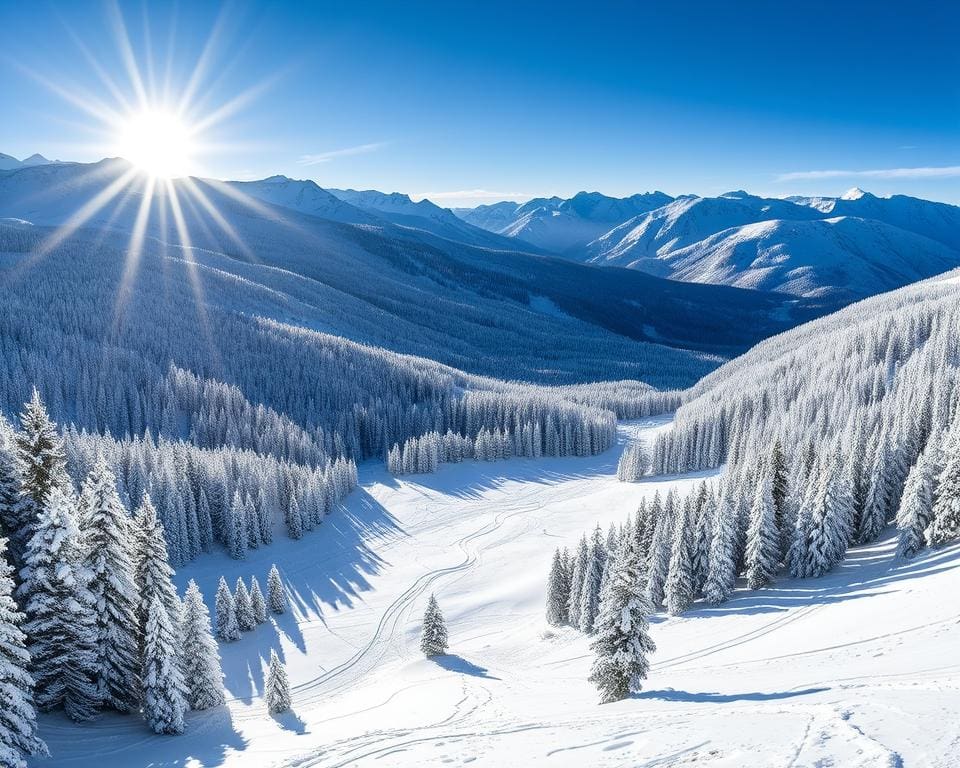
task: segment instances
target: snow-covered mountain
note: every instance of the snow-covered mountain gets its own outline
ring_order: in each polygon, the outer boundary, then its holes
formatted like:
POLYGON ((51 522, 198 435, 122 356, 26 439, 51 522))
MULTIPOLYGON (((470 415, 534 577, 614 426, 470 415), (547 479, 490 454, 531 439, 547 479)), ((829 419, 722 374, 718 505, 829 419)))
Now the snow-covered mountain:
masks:
POLYGON ((43 156, 37 153, 30 156, 21 161, 7 154, 0 153, 0 171, 17 169, 18 168, 50 164, 51 162, 43 156))
POLYGON ((330 193, 343 201, 399 226, 423 230, 443 238, 483 247, 521 249, 528 246, 521 240, 512 244, 503 237, 496 236, 484 229, 466 222, 449 209, 442 208, 427 199, 414 202, 408 195, 396 192, 384 193, 376 190, 330 189, 330 193))
POLYGON ((276 175, 260 180, 243 182, 239 181, 229 182, 232 187, 245 194, 268 203, 333 221, 356 224, 376 224, 381 223, 380 219, 344 201, 310 180, 294 180, 282 175, 276 175))
POLYGON ((461 214, 465 221, 506 236, 523 240, 555 253, 566 254, 584 246, 589 242, 624 221, 668 203, 672 198, 661 192, 639 194, 624 198, 612 198, 596 192, 581 192, 569 199, 554 198, 538 198, 519 205, 504 203, 479 207, 461 214))
MULTIPOLYGON (((720 361, 704 352, 730 356, 763 338, 825 311, 821 306, 770 293, 665 281, 637 271, 601 269, 519 251, 479 248, 380 220, 375 225, 339 221, 268 203, 260 197, 245 203, 245 190, 345 218, 371 215, 312 186, 260 181, 251 187, 199 179, 180 179, 171 183, 191 247, 206 249, 221 270, 226 269, 295 299, 293 309, 271 310, 266 316, 443 362, 471 372, 514 379, 561 383, 598 379, 638 379, 666 387, 689 384, 720 361)), ((39 226, 60 226, 84 212, 86 227, 132 232, 143 215, 145 236, 165 242, 184 243, 166 185, 158 185, 149 204, 144 203, 145 180, 134 175, 122 184, 131 167, 120 159, 100 163, 39 166, 0 173, 0 217, 21 219, 39 226)))

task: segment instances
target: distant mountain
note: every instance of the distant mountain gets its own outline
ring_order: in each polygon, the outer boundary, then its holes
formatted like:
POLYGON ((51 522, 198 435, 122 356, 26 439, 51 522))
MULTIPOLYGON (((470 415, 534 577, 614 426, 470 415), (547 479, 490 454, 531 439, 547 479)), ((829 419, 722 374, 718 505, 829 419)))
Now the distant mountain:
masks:
POLYGON ((584 262, 627 267, 672 279, 749 287, 848 301, 889 290, 960 265, 960 208, 906 197, 880 198, 855 190, 840 198, 792 198, 788 200, 764 198, 737 191, 713 198, 683 197, 615 228, 584 247, 584 262))
POLYGON ((311 180, 294 180, 282 175, 276 175, 262 180, 245 182, 236 181, 228 182, 231 186, 244 193, 265 202, 307 214, 335 221, 356 224, 374 224, 382 222, 379 218, 352 205, 322 188, 311 180))
POLYGON ((505 248, 525 248, 527 243, 511 243, 503 237, 493 235, 486 230, 466 222, 449 209, 441 208, 426 198, 416 202, 404 193, 385 193, 375 190, 329 189, 330 193, 349 204, 399 226, 427 231, 439 237, 482 247, 505 248))
POLYGON ((436 360, 469 372, 543 383, 568 383, 606 379, 639 379, 658 386, 675 387, 691 383, 725 357, 824 311, 822 304, 773 293, 666 281, 633 270, 603 269, 516 250, 478 247, 380 219, 376 225, 339 221, 317 215, 366 216, 363 210, 344 202, 337 209, 327 193, 306 183, 299 186, 267 180, 249 185, 183 178, 159 187, 149 205, 144 204, 145 180, 136 176, 125 187, 119 182, 131 169, 124 160, 106 160, 99 163, 41 166, 0 172, 0 216, 30 221, 39 229, 76 221, 77 212, 86 207, 85 228, 133 232, 143 210, 146 242, 187 245, 171 212, 175 193, 192 249, 188 257, 203 265, 197 276, 230 274, 237 283, 260 285, 254 300, 231 303, 226 287, 216 295, 232 310, 436 360), (283 208, 266 201, 267 196, 287 203, 283 208), (95 211, 88 204, 95 199, 105 203, 95 211), (297 203, 313 214, 286 207, 297 203))
POLYGON ((34 154, 22 161, 18 160, 12 156, 0 153, 0 171, 17 169, 17 168, 49 164, 52 162, 39 154, 34 154))
POLYGON ((567 254, 580 248, 624 221, 668 203, 673 199, 660 191, 623 198, 609 197, 596 192, 581 192, 569 199, 554 198, 538 198, 519 205, 507 202, 481 206, 460 214, 464 220, 479 227, 510 237, 520 239, 555 253, 567 254))

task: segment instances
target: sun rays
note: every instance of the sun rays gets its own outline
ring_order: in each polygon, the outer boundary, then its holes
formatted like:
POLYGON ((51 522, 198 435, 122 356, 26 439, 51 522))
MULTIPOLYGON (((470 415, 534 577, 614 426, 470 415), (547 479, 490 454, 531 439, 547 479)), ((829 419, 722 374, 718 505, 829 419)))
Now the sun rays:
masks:
MULTIPOLYGON (((220 75, 231 66, 221 61, 226 11, 220 14, 193 65, 178 83, 176 73, 184 61, 176 43, 176 27, 173 21, 165 45, 154 45, 144 8, 142 43, 135 47, 122 12, 114 1, 107 6, 107 20, 117 48, 113 67, 100 58, 75 34, 70 34, 100 86, 100 92, 91 93, 61 77, 25 70, 32 78, 84 113, 88 123, 74 127, 77 135, 88 134, 98 137, 95 145, 76 143, 78 149, 114 159, 90 165, 62 169, 60 183, 45 192, 65 199, 56 227, 31 257, 31 263, 49 254, 83 227, 97 227, 99 242, 111 231, 129 233, 126 257, 113 309, 115 324, 122 321, 136 282, 147 241, 164 248, 164 255, 183 265, 203 324, 207 326, 201 277, 195 249, 198 240, 206 245, 223 241, 252 261, 256 258, 221 207, 236 203, 277 221, 278 213, 228 184, 205 179, 205 160, 220 151, 237 147, 218 142, 213 131, 255 99, 275 78, 270 78, 218 102, 220 75), (164 60, 155 61, 154 50, 166 50, 164 60)), ((197 329, 213 343, 209 326, 197 329)))

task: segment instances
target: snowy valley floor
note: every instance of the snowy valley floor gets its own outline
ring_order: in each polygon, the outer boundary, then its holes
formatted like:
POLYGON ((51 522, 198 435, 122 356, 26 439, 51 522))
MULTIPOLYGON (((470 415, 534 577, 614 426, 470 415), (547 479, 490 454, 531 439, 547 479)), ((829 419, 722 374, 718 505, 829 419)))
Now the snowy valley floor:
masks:
POLYGON ((708 473, 630 485, 616 482, 615 466, 624 439, 667 427, 659 420, 622 425, 620 447, 595 458, 530 460, 445 466, 436 474, 395 480, 375 463, 361 466, 361 488, 321 526, 298 543, 283 539, 237 563, 223 555, 208 556, 177 574, 180 587, 194 577, 211 604, 218 578, 256 575, 264 585, 271 562, 277 562, 291 590, 293 611, 222 649, 230 707, 189 716, 187 733, 178 737, 153 736, 138 718, 105 715, 92 726, 74 726, 61 717, 43 717, 41 728, 54 756, 37 766, 322 766, 529 765, 562 766, 956 766, 960 739, 960 546, 929 553, 907 564, 894 561, 892 534, 876 545, 854 550, 837 571, 819 580, 780 580, 773 589, 738 593, 717 609, 698 605, 682 618, 654 617, 651 632, 658 646, 644 692, 625 702, 601 707, 587 677, 591 659, 587 638, 570 629, 550 629, 543 619, 546 576, 555 546, 574 546, 583 531, 626 518, 643 494, 694 484, 708 473), (268 717, 262 701, 263 665, 272 645, 282 652, 293 686, 294 714, 268 717), (448 620, 452 655, 428 662, 417 649, 420 617, 432 590, 448 620))

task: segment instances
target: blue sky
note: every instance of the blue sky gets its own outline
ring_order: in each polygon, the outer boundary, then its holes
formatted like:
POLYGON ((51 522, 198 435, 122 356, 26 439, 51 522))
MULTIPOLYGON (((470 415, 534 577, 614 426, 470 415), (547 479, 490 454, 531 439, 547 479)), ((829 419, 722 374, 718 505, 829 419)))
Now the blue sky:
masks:
MULTIPOLYGON (((365 2, 204 4, 123 3, 119 6, 141 74, 159 85, 168 71, 172 95, 182 94, 213 30, 217 29, 193 109, 202 117, 248 93, 204 134, 197 171, 224 178, 253 178, 280 173, 329 186, 399 190, 452 205, 597 190, 618 196, 652 189, 709 195, 741 187, 760 194, 837 193, 856 185, 880 194, 902 193, 960 203, 960 5, 946 2, 628 2, 365 2)), ((0 151, 20 157, 36 152, 65 159, 94 160, 115 145, 111 132, 79 104, 118 103, 96 73, 99 66, 130 100, 133 92, 114 32, 110 3, 0 2, 0 77, 4 106, 0 129, 0 151)))

